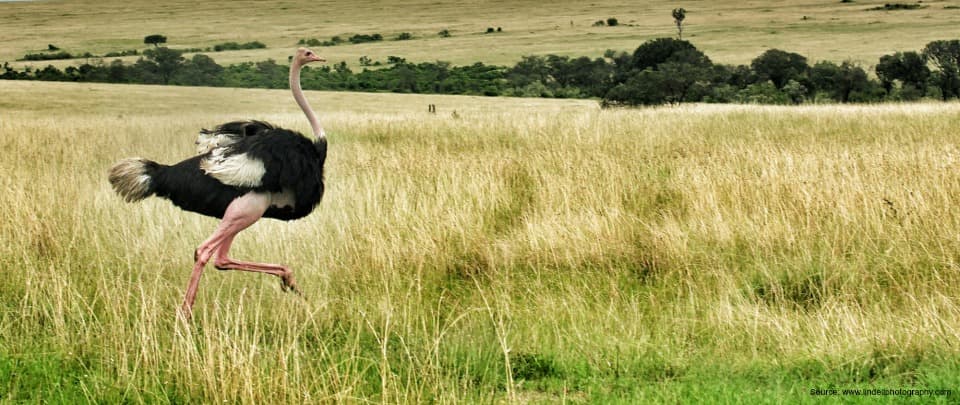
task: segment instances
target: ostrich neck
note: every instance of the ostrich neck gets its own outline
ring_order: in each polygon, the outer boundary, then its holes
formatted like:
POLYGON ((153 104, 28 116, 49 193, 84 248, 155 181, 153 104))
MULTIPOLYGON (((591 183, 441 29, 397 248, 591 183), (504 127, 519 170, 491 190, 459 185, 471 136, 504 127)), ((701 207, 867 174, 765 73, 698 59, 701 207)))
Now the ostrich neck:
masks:
POLYGON ((325 133, 318 119, 304 95, 300 83, 300 74, 302 66, 299 62, 295 61, 291 64, 290 71, 289 82, 293 95, 297 103, 303 111, 307 118, 312 128, 313 133, 317 140, 325 137, 325 133))

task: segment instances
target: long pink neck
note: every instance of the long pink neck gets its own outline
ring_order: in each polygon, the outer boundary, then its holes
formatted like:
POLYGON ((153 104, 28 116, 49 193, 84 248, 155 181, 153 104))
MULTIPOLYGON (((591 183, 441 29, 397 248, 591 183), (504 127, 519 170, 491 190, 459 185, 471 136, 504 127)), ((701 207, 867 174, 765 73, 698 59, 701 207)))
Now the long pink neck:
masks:
POLYGON ((300 82, 300 73, 302 66, 299 61, 294 60, 290 67, 289 82, 292 93, 297 103, 303 111, 311 125, 314 135, 318 140, 325 137, 325 133, 317 117, 303 94, 300 82))

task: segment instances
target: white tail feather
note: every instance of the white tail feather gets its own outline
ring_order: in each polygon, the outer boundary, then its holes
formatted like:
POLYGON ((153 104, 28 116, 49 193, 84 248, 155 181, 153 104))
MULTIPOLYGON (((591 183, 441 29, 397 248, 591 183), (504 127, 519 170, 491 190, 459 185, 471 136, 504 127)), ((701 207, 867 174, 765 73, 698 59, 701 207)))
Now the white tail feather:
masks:
POLYGON ((138 201, 150 196, 152 193, 150 190, 151 179, 148 173, 148 165, 153 162, 140 158, 128 158, 117 163, 109 170, 108 177, 113 189, 128 202, 133 202, 138 201))

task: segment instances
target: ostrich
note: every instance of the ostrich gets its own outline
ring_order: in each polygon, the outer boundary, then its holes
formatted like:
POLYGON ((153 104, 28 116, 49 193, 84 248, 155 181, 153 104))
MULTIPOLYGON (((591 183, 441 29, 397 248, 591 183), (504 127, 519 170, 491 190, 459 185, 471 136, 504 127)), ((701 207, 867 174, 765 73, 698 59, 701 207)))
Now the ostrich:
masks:
POLYGON ((239 270, 264 273, 279 276, 283 290, 300 293, 290 269, 284 265, 238 261, 227 256, 236 235, 263 217, 287 221, 301 218, 309 214, 320 201, 324 191, 323 170, 327 149, 325 133, 305 97, 300 86, 300 72, 304 64, 326 61, 307 48, 299 48, 290 66, 289 82, 294 98, 310 122, 315 138, 313 142, 299 133, 276 127, 263 121, 236 121, 223 124, 212 130, 201 129, 197 143, 198 155, 172 165, 165 165, 141 158, 130 158, 119 161, 109 171, 108 176, 114 190, 128 202, 135 202, 153 195, 166 198, 181 209, 222 219, 215 232, 198 247, 194 254, 195 262, 182 306, 183 315, 190 317, 202 272, 211 257, 218 270, 239 270))

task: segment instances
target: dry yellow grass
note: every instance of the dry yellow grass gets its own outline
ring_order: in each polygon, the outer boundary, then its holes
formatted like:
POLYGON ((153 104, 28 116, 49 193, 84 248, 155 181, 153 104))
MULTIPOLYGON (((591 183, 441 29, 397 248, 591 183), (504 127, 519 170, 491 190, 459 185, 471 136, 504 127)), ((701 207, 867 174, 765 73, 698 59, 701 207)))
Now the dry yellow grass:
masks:
POLYGON ((590 102, 310 92, 331 136, 327 195, 314 215, 291 224, 265 220, 239 235, 236 256, 290 263, 307 295, 303 300, 281 293, 274 278, 209 270, 202 282, 193 326, 178 324, 174 315, 190 270, 192 249, 213 230, 216 220, 181 212, 162 199, 127 205, 110 190, 104 171, 116 159, 137 154, 168 163, 190 155, 194 131, 230 118, 262 118, 303 131, 308 128, 285 91, 174 88, 53 83, 0 83, 7 98, 0 123, 0 260, 6 280, 0 286, 0 374, 11 363, 20 371, 0 392, 12 400, 283 403, 304 402, 614 401, 682 401, 689 395, 720 400, 734 396, 790 402, 808 398, 807 390, 817 385, 955 388, 956 342, 960 335, 960 213, 960 152, 956 144, 960 104, 779 107, 693 105, 636 110, 601 110, 590 102), (425 100, 459 111, 427 114, 425 100))

